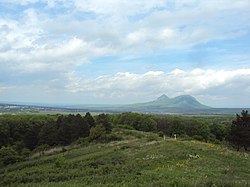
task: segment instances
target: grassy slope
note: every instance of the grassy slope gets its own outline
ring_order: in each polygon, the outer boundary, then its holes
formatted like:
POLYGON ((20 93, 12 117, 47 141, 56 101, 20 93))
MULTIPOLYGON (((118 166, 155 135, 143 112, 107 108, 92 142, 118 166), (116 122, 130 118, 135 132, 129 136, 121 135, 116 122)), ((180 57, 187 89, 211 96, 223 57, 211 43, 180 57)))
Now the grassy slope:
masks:
POLYGON ((0 186, 55 186, 61 187, 66 186, 153 186, 221 186, 225 185, 232 186, 250 186, 250 161, 249 154, 243 153, 238 153, 217 145, 194 141, 183 141, 170 139, 164 140, 160 139, 154 134, 140 132, 136 131, 116 129, 115 133, 123 134, 124 140, 119 142, 113 142, 106 144, 95 144, 83 147, 73 148, 66 152, 40 158, 12 165, 4 168, 0 170, 0 186), (190 155, 198 154, 201 158, 190 158, 190 155))

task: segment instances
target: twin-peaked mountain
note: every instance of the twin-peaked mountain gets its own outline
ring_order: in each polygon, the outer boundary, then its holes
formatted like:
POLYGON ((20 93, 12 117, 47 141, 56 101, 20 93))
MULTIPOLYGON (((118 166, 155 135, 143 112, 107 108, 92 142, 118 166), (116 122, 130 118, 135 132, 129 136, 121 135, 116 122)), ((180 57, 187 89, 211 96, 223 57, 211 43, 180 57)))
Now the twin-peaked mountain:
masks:
POLYGON ((206 106, 197 101, 195 98, 189 95, 183 95, 172 98, 170 98, 164 94, 159 97, 156 100, 144 103, 140 103, 127 105, 122 106, 123 110, 127 109, 129 111, 149 112, 166 113, 193 113, 205 110, 212 108, 207 106, 206 106))

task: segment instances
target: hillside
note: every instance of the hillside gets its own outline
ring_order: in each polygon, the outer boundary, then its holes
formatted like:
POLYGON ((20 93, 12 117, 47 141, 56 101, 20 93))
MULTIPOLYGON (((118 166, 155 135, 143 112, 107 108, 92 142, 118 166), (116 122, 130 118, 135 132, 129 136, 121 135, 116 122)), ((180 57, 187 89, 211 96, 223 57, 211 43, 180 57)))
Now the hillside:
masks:
POLYGON ((180 140, 175 140, 171 138, 164 140, 156 134, 124 129, 115 128, 114 133, 122 137, 122 141, 113 142, 105 144, 100 143, 72 145, 64 148, 59 148, 45 152, 45 155, 40 158, 34 158, 27 161, 8 166, 0 169, 0 186, 61 186, 59 187, 68 186, 241 186, 239 187, 250 185, 250 175, 249 171, 250 165, 250 161, 249 154, 236 152, 230 150, 225 147, 213 144, 196 141, 180 140))

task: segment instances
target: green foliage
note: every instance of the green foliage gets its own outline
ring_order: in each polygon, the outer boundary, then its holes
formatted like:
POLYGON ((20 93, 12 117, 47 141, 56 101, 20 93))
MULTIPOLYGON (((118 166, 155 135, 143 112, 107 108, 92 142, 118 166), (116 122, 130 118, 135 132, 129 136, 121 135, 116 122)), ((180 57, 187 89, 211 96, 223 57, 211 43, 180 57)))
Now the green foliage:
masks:
POLYGON ((95 125, 97 126, 90 129, 90 133, 89 137, 90 141, 96 140, 100 140, 102 136, 104 136, 106 132, 104 127, 101 125, 95 125))
POLYGON ((159 139, 159 137, 155 134, 151 134, 147 136, 146 139, 148 142, 154 141, 158 141, 159 139))
POLYGON ((157 124, 155 120, 149 117, 145 118, 144 118, 140 120, 138 125, 138 129, 146 132, 149 132, 152 131, 150 132, 154 131, 152 132, 156 131, 157 127, 157 124))
POLYGON ((24 142, 26 148, 33 149, 37 146, 38 141, 37 137, 40 130, 43 125, 47 123, 55 120, 56 116, 48 115, 17 115, 1 115, 0 118, 0 147, 9 145, 13 145, 17 142, 24 142))
POLYGON ((22 150, 20 154, 22 158, 23 156, 23 159, 25 159, 29 157, 31 153, 31 151, 29 149, 25 148, 23 149, 22 150))
POLYGON ((64 156, 60 156, 56 158, 55 163, 55 167, 60 168, 65 164, 66 160, 64 156))
POLYGON ((87 146, 79 147, 69 146, 67 152, 51 155, 29 160, 0 168, 0 186, 28 186, 32 187, 55 186, 88 186, 92 187, 97 186, 194 186, 231 186, 242 187, 250 185, 250 175, 248 171, 250 166, 250 156, 246 153, 240 153, 230 150, 223 146, 214 144, 196 141, 186 141, 169 139, 163 140, 162 138, 158 139, 158 134, 125 129, 116 129, 113 133, 122 137, 125 140, 120 142, 100 143, 91 143, 87 146), (137 134, 140 134, 141 138, 136 138, 137 134))
POLYGON ((85 146, 89 144, 89 137, 81 137, 74 142, 76 145, 80 145, 85 146))
POLYGON ((241 146, 242 148, 243 146, 246 151, 250 145, 250 116, 248 113, 248 111, 244 111, 244 109, 241 113, 241 116, 237 114, 235 120, 233 120, 230 132, 229 137, 230 142, 237 147, 237 150, 239 150, 241 146))
POLYGON ((120 124, 113 124, 113 127, 116 128, 120 128, 124 129, 135 130, 132 126, 120 124))
MULTIPOLYGON (((101 114, 97 115, 93 118, 89 112, 83 117, 79 114, 75 115, 71 114, 67 115, 4 115, 0 116, 0 148, 5 146, 11 146, 21 159, 27 159, 30 155, 30 151, 35 150, 42 156, 47 151, 44 149, 49 149, 56 146, 67 146, 74 142, 78 146, 87 146, 92 142, 100 142, 105 143, 124 139, 118 134, 114 134, 114 129, 112 132, 112 126, 115 129, 125 129, 130 130, 135 129, 143 132, 138 133, 138 131, 122 132, 127 138, 134 137, 138 139, 143 139, 144 135, 142 134, 145 132, 156 132, 173 137, 173 134, 177 134, 177 137, 188 139, 194 139, 209 142, 224 143, 229 133, 229 126, 227 126, 227 121, 231 119, 231 116, 207 115, 188 115, 184 116, 158 115, 149 115, 127 112, 129 113, 115 114, 101 114), (47 148, 43 148, 45 144, 47 148)), ((247 131, 243 130, 241 132, 240 128, 232 127, 234 130, 234 137, 238 137, 239 133, 243 138, 247 131)), ((244 141, 234 138, 234 142, 242 142, 242 146, 246 148, 249 144, 248 141, 244 141)), ((238 123, 243 124, 242 119, 248 119, 245 114, 244 118, 237 117, 238 123)), ((148 137, 146 141, 153 141, 157 139, 148 137)), ((231 134, 231 141, 233 136, 231 134)), ((237 143, 233 145, 238 145, 237 143)))
POLYGON ((211 124, 209 127, 211 132, 215 137, 218 140, 222 141, 226 139, 229 132, 229 126, 227 126, 223 124, 211 124))
POLYGON ((226 140, 229 132, 228 123, 231 119, 231 116, 225 115, 184 115, 180 116, 162 115, 148 115, 128 112, 120 114, 110 115, 110 119, 111 119, 114 127, 118 127, 120 125, 126 125, 131 127, 137 130, 151 132, 156 132, 154 131, 162 132, 167 135, 171 137, 175 134, 179 137, 185 136, 186 139, 196 139, 204 141, 210 141, 219 143, 226 140))
POLYGON ((0 166, 5 166, 9 164, 12 164, 21 160, 21 159, 17 152, 11 147, 2 147, 0 150, 0 166))
POLYGON ((89 131, 90 129, 87 120, 80 115, 79 114, 75 115, 70 114, 67 116, 59 116, 56 123, 57 132, 58 144, 65 145, 67 145, 76 140, 80 137, 88 137, 89 135, 89 131))
POLYGON ((105 134, 105 135, 100 138, 102 138, 102 142, 106 142, 107 144, 107 142, 116 141, 121 141, 123 138, 122 137, 118 135, 113 133, 108 133, 110 134, 105 134))
POLYGON ((49 145, 45 144, 41 144, 43 145, 40 145, 33 150, 33 152, 37 152, 41 155, 40 156, 44 155, 44 152, 49 149, 49 145))
POLYGON ((87 112, 84 117, 84 118, 87 122, 89 126, 90 130, 93 126, 94 128, 96 124, 94 119, 90 113, 88 112, 87 112))
POLYGON ((96 121, 97 125, 100 125, 104 127, 105 131, 109 133, 110 131, 111 133, 112 128, 109 118, 110 117, 106 114, 101 114, 96 117, 96 121))
POLYGON ((41 145, 46 144, 50 146, 53 146, 57 144, 57 128, 55 124, 53 123, 51 124, 47 124, 43 125, 39 132, 38 137, 39 143, 37 144, 41 145))

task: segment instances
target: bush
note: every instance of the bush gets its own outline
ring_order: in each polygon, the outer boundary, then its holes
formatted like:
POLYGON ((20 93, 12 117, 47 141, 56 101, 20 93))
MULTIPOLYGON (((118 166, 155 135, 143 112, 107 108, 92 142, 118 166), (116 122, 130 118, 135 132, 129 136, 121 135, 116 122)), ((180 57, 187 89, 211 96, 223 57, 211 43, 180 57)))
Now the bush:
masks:
POLYGON ((106 142, 115 141, 121 141, 122 139, 122 137, 118 135, 114 134, 107 134, 103 136, 102 139, 102 140, 106 142))
POLYGON ((193 137, 194 139, 199 141, 203 141, 205 139, 200 135, 194 135, 193 137))
POLYGON ((12 164, 21 160, 21 158, 15 150, 11 147, 2 147, 0 150, 0 165, 5 166, 11 164, 12 164))
POLYGON ((90 141, 102 139, 100 138, 105 135, 106 132, 104 127, 101 125, 97 125, 97 126, 90 129, 90 133, 89 138, 90 141))
POLYGON ((148 137, 146 138, 148 142, 155 141, 157 141, 159 137, 155 135, 148 135, 150 136, 146 136, 148 137))
POLYGON ((136 129, 132 127, 132 126, 120 124, 114 124, 113 127, 118 128, 131 130, 135 130, 136 129))
POLYGON ((29 149, 25 148, 23 150, 22 148, 21 155, 24 159, 30 156, 31 152, 29 149))
POLYGON ((82 137, 80 138, 79 139, 75 141, 75 144, 83 146, 87 146, 89 144, 89 140, 88 142, 89 138, 84 138, 82 137))
POLYGON ((163 137, 162 138, 164 137, 164 133, 162 132, 160 132, 158 133, 159 137, 163 137))
POLYGON ((179 138, 181 138, 183 140, 191 140, 195 139, 185 134, 182 135, 180 135, 179 138))
POLYGON ((66 159, 64 158, 66 157, 60 156, 56 158, 55 162, 55 166, 58 168, 62 167, 65 163, 66 159))

